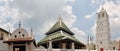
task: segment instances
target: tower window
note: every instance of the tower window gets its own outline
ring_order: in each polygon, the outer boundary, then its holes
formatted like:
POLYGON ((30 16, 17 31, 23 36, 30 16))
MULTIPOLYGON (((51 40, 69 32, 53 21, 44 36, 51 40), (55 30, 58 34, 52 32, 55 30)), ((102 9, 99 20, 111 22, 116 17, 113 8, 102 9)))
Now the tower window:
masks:
POLYGON ((20 30, 18 33, 21 34, 20 30))
POLYGON ((14 37, 17 38, 16 34, 14 37))
POLYGON ((22 34, 23 37, 26 35, 22 34))

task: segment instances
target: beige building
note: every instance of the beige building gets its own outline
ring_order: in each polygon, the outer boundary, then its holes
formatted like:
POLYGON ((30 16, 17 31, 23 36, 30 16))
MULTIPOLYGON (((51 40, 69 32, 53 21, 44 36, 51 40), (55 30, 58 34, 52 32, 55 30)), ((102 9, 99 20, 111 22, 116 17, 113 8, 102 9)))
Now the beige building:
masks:
POLYGON ((96 45, 94 43, 90 43, 86 45, 88 50, 96 50, 96 45))
POLYGON ((8 51, 8 45, 5 43, 2 42, 7 39, 9 34, 10 33, 5 30, 1 28, 0 29, 0 51, 8 51))
POLYGON ((11 51, 33 51, 33 50, 35 47, 36 46, 35 41, 32 35, 32 31, 31 30, 31 34, 27 34, 29 33, 23 28, 21 28, 21 24, 19 24, 19 28, 12 32, 12 34, 10 34, 8 38, 4 40, 5 41, 3 42, 8 44, 8 50, 11 51))
POLYGON ((112 50, 116 50, 120 49, 120 41, 118 41, 114 40, 113 42, 112 40, 112 44, 111 48, 112 50))
POLYGON ((21 24, 19 24, 19 28, 18 28, 11 33, 10 33, 7 31, 1 28, 0 29, 0 51, 36 51, 36 49, 45 49, 45 48, 41 46, 37 47, 35 40, 33 36, 32 28, 30 33, 28 33, 23 27, 22 29, 21 24))

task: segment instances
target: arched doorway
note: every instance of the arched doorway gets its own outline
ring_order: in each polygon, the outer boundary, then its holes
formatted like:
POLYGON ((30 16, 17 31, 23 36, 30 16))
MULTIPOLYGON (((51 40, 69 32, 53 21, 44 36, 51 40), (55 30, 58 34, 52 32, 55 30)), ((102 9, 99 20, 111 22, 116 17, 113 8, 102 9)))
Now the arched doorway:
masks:
POLYGON ((14 46, 13 49, 13 51, 26 51, 26 50, 25 46, 14 46))
POLYGON ((102 48, 100 48, 100 51, 104 51, 104 49, 102 48))

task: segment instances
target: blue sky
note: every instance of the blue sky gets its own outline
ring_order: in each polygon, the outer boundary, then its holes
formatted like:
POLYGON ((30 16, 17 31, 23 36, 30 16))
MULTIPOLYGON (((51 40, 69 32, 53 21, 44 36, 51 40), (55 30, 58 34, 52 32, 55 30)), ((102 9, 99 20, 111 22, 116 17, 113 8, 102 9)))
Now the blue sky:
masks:
POLYGON ((120 8, 120 1, 118 0, 0 0, 0 27, 8 31, 10 27, 11 31, 10 30, 11 34, 14 30, 18 28, 18 23, 20 19, 22 22, 22 27, 28 31, 29 34, 30 32, 31 27, 33 27, 34 35, 35 39, 38 41, 45 37, 45 33, 54 25, 58 18, 58 15, 61 14, 62 16, 63 22, 69 27, 71 31, 75 33, 75 37, 79 39, 81 42, 86 43, 87 39, 87 35, 89 35, 94 36, 94 40, 95 38, 95 32, 96 16, 97 18, 96 13, 100 11, 101 6, 103 6, 105 8, 109 15, 110 19, 110 26, 111 30, 112 40, 119 40, 120 32, 119 30, 120 26, 120 8))

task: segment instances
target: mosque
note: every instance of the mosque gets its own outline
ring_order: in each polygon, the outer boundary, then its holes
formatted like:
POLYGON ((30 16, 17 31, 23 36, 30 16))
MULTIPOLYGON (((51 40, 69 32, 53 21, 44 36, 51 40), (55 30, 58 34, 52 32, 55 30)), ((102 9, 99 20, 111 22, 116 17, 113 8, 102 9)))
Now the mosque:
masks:
MULTIPOLYGON (((48 32, 45 33, 46 37, 45 37, 37 43, 36 42, 33 36, 33 32, 31 28, 31 31, 28 33, 29 32, 25 30, 25 29, 21 27, 21 23, 19 23, 19 27, 11 33, 1 28, 0 29, 0 51, 35 51, 35 49, 49 49, 46 51, 52 51, 52 49, 72 49, 72 51, 75 49, 90 49, 90 48, 95 50, 96 48, 98 51, 109 50, 116 50, 120 49, 120 42, 115 41, 111 41, 110 25, 109 22, 109 15, 108 15, 106 10, 103 7, 100 11, 100 12, 97 13, 97 19, 96 24, 97 22, 96 29, 96 41, 94 46, 89 44, 90 45, 86 45, 74 37, 74 33, 68 28, 62 20, 60 15, 58 16, 59 18, 57 22, 50 28, 48 32), (92 48, 93 47, 95 48, 92 48)), ((58 50, 61 51, 63 50, 58 50)))
POLYGON ((39 48, 37 47, 44 49, 51 49, 49 48, 53 49, 51 48, 56 49, 85 49, 86 47, 87 46, 74 37, 74 33, 71 31, 70 30, 64 23, 61 18, 61 17, 60 15, 58 20, 55 24, 49 31, 45 33, 46 37, 38 42, 37 44, 35 40, 36 39, 34 39, 32 30, 32 28, 30 33, 29 33, 23 28, 21 27, 21 23, 19 23, 19 28, 18 28, 11 33, 1 28, 0 29, 0 51, 35 51, 33 50, 39 48))

